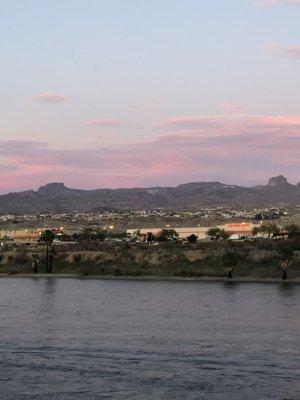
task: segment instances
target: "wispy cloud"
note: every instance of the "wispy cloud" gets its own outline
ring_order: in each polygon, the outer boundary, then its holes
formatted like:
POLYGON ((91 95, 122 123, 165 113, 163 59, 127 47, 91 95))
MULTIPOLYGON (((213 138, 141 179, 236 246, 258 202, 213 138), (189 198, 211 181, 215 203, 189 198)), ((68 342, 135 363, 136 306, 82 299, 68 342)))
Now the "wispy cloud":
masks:
POLYGON ((277 172, 288 174, 290 179, 297 180, 300 163, 299 151, 300 143, 300 116, 281 116, 229 115, 206 115, 174 117, 160 125, 165 130, 149 141, 118 145, 108 144, 104 147, 91 145, 78 149, 66 148, 57 150, 53 145, 36 141, 0 141, 0 164, 16 166, 16 170, 4 169, 0 185, 2 191, 14 182, 21 182, 30 177, 29 184, 42 184, 50 180, 63 180, 70 185, 82 187, 122 187, 178 184, 189 180, 223 180, 233 183, 254 183, 261 182, 261 171, 264 171, 264 179, 277 172))
POLYGON ((43 92, 33 96, 33 100, 40 102, 49 103, 63 103, 67 101, 67 98, 64 96, 56 93, 48 92, 43 92))
POLYGON ((267 46, 268 51, 276 55, 283 57, 295 59, 300 59, 300 45, 285 45, 277 43, 272 43, 267 46))
POLYGON ((117 132, 109 132, 106 134, 95 134, 90 137, 95 140, 100 142, 104 142, 105 144, 110 143, 112 143, 111 144, 116 142, 119 141, 120 138, 118 134, 115 133, 117 132))
POLYGON ((115 119, 91 119, 93 120, 88 120, 83 122, 83 124, 87 126, 106 127, 120 127, 125 125, 125 122, 115 119))
POLYGON ((1 162, 0 167, 1 170, 3 172, 1 173, 6 172, 16 171, 18 168, 17 166, 9 164, 2 164, 1 162))
POLYGON ((219 115, 181 116, 169 119, 162 124, 163 129, 197 133, 204 136, 221 135, 225 136, 234 134, 241 135, 252 132, 269 133, 282 132, 283 135, 286 131, 290 134, 295 131, 298 135, 300 130, 300 116, 258 116, 246 114, 234 115, 226 114, 219 115))

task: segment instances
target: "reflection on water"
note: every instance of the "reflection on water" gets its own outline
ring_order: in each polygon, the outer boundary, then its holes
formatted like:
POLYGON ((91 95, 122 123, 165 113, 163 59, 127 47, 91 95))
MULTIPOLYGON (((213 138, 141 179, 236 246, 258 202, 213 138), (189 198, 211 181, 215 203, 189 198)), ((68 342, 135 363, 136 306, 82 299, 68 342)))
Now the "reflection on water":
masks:
POLYGON ((143 399, 242 399, 300 399, 300 365, 299 360, 300 338, 300 286, 287 284, 252 284, 181 282, 105 281, 94 279, 57 279, 1 278, 0 283, 0 335, 0 371, 1 399, 143 399))
POLYGON ((277 285, 277 286, 281 293, 281 295, 285 295, 291 297, 293 297, 298 290, 299 290, 299 286, 298 284, 294 284, 285 282, 281 282, 283 283, 277 285))

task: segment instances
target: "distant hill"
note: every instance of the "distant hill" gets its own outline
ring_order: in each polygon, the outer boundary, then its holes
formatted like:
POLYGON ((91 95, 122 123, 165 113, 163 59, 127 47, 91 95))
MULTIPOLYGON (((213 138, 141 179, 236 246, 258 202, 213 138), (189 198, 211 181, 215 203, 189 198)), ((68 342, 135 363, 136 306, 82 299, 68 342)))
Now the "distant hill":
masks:
POLYGON ((33 190, 6 194, 0 196, 0 213, 67 212, 87 212, 109 210, 168 208, 182 209, 187 208, 195 208, 201 206, 216 206, 220 205, 233 206, 293 205, 300 204, 300 184, 294 185, 289 183, 286 178, 281 175, 269 180, 268 184, 251 187, 243 187, 235 185, 228 185, 217 182, 198 182, 183 184, 176 187, 158 187, 148 188, 114 189, 81 190, 68 188, 62 183, 50 183, 40 188, 36 191, 33 190))

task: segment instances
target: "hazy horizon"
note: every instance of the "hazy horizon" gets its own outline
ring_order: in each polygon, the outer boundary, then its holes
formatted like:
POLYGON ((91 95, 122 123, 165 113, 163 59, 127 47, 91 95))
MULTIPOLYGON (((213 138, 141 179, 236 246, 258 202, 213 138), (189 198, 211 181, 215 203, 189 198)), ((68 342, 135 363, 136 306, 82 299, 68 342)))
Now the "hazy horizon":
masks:
POLYGON ((66 186, 85 189, 131 187, 173 186, 194 181, 212 181, 247 186, 266 183, 270 177, 282 174, 292 183, 298 183, 300 136, 300 73, 300 51, 299 32, 300 2, 285 0, 228 0, 225 5, 216 0, 209 1, 188 0, 184 3, 178 0, 143 2, 136 0, 130 2, 87 0, 54 0, 50 2, 3 0, 0 7, 1 52, 2 56, 0 102, 0 163, 1 171, 0 194, 38 188, 48 182, 64 182, 66 186))

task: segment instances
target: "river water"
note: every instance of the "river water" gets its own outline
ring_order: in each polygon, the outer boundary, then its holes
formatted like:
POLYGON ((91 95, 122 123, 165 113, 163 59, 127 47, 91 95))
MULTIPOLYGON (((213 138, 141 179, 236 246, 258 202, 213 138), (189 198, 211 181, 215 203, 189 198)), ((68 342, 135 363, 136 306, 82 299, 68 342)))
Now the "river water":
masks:
POLYGON ((149 281, 114 281, 93 279, 49 278, 0 278, 0 400, 33 399, 51 400, 96 399, 164 399, 261 400, 265 399, 300 400, 300 285, 280 284, 251 284, 149 281))

